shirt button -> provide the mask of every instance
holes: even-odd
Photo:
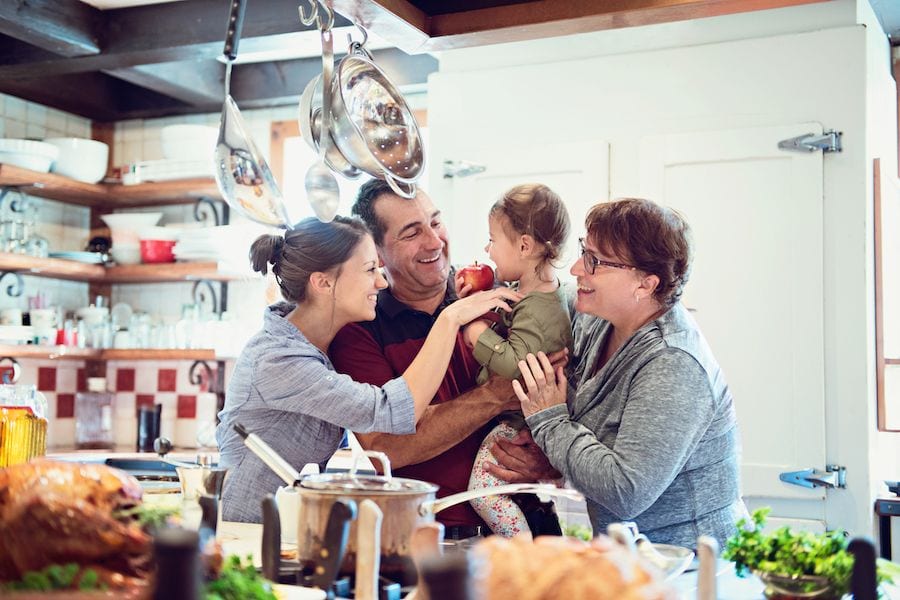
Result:
[[[327,377],[326,375],[326,380],[329,381],[333,381],[333,376],[329,375]]]
[[[494,346],[494,350],[495,350],[499,351],[500,349],[500,345],[498,344]]]

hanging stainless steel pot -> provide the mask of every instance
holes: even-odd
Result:
[[[321,132],[322,110],[322,89],[321,84],[322,78],[319,74],[308,83],[300,99],[298,124],[302,138],[310,148],[318,152]],[[325,162],[332,170],[349,179],[354,179],[360,176],[361,171],[348,162],[337,146],[332,135],[326,149]]]
[[[339,64],[333,77],[332,110],[332,138],[349,163],[375,177],[384,179],[396,193],[404,197],[413,198],[416,193],[415,183],[424,171],[425,158],[422,138],[416,121],[403,97],[359,42],[353,42],[348,53]]]

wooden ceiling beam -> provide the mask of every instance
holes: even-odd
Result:
[[[191,61],[154,64],[104,71],[109,75],[141,87],[150,89],[190,105],[199,106],[209,106],[216,103],[221,103],[224,97],[224,65],[212,59]]]
[[[612,29],[695,19],[829,1],[825,0],[608,0],[601,2],[594,0],[537,0],[479,9],[451,12],[429,15],[406,0],[332,0],[335,11],[359,23],[373,33],[411,54],[527,40]]]
[[[253,107],[269,106],[296,102],[309,81],[321,73],[321,60],[316,58],[241,65],[234,66],[232,78],[232,94],[240,106]],[[392,48],[371,51],[373,59],[395,85],[406,85],[426,82],[429,73],[437,71],[438,61],[430,55],[422,55],[410,56],[397,49]],[[337,56],[335,66],[342,58]]]
[[[222,54],[229,3],[221,0],[188,0],[176,2],[103,11],[105,39],[102,52],[94,55],[62,59],[47,59],[46,54],[36,51],[30,56],[20,51],[14,59],[0,58],[0,79],[9,77],[16,78],[42,77],[101,70],[112,70],[159,63],[217,58]],[[248,5],[238,54],[271,50],[274,44],[284,48],[296,44],[301,34],[314,28],[300,23],[296,0],[256,0]],[[335,27],[351,25],[344,17],[336,17]]]
[[[101,11],[78,0],[3,0],[0,4],[0,32],[29,44],[61,56],[70,57],[96,54],[100,52]]]

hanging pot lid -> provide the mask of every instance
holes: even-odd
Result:
[[[360,492],[372,494],[408,494],[435,493],[438,489],[437,485],[419,480],[375,475],[364,475],[344,473],[328,473],[324,474],[313,474],[302,477],[299,482],[299,488],[336,493]]]

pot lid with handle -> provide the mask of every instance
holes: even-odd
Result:
[[[332,492],[338,494],[352,492],[380,495],[385,494],[403,495],[408,494],[432,494],[437,492],[438,485],[414,479],[396,478],[392,476],[390,460],[386,454],[377,451],[365,450],[357,444],[351,444],[354,458],[348,473],[334,473],[314,474],[302,477],[296,485],[300,488],[328,493]],[[366,457],[372,458],[380,462],[384,475],[362,474],[358,472],[361,463],[366,462]]]
[[[364,475],[345,473],[326,473],[303,476],[296,486],[302,489],[314,490],[322,492],[333,492],[337,494],[352,492],[360,492],[379,495],[384,494],[406,494],[437,493],[438,485],[418,480],[383,476],[379,475]]]

